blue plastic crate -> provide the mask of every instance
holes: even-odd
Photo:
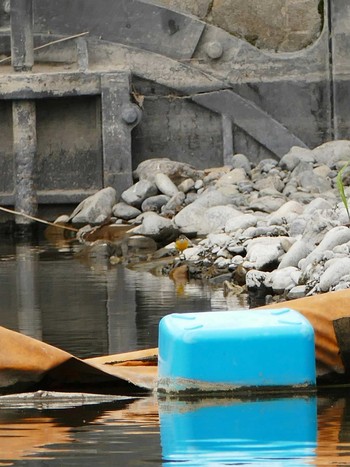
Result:
[[[238,389],[244,387],[304,387],[316,385],[314,329],[305,317],[293,310],[285,308],[274,310],[245,310],[222,312],[211,312],[176,314],[167,315],[161,320],[159,328],[159,380],[158,387],[159,391],[174,392],[185,390],[222,391]]]

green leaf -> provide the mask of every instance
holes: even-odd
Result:
[[[346,209],[349,220],[350,222],[350,215],[348,203],[345,192],[344,188],[343,179],[343,174],[345,170],[349,165],[349,162],[342,167],[337,176],[336,181],[337,187],[342,201]]]

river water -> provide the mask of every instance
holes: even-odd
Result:
[[[280,466],[333,465],[350,465],[350,397],[343,388],[307,397],[287,397],[279,399],[239,399],[167,400],[151,396],[123,399],[115,402],[72,407],[52,407],[43,405],[39,407],[15,406],[0,410],[0,465],[61,466],[111,465],[136,466],[169,466],[267,465]],[[159,273],[127,268],[120,265],[111,266],[107,260],[80,256],[77,244],[58,241],[53,243],[40,239],[33,244],[0,238],[0,325],[39,339],[82,357],[96,356],[157,346],[159,319],[168,313],[248,308],[244,298],[227,301],[221,288],[214,289],[203,283],[177,284]]]

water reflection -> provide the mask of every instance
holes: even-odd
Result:
[[[29,409],[12,410],[3,408],[0,412],[0,465],[22,465],[21,460],[27,465],[45,466],[50,459],[50,464],[64,466],[100,465],[205,466],[230,465],[300,466],[313,465],[349,465],[350,456],[349,435],[350,414],[348,409],[349,399],[341,397],[298,397],[266,400],[208,399],[197,401],[165,400],[151,396],[135,400],[58,410],[50,409],[41,410]]]
[[[260,463],[267,460],[272,465],[285,465],[296,465],[294,460],[298,459],[298,465],[308,465],[310,460],[315,454],[317,427],[316,397],[293,398],[249,401],[239,400],[218,401],[209,399],[200,402],[197,407],[192,403],[178,401],[164,402],[160,404],[161,438],[164,459],[174,465],[198,466],[231,463]]]
[[[191,282],[184,285],[180,297],[173,281],[159,273],[110,265],[107,257],[87,258],[77,252],[81,246],[73,243],[56,246],[42,243],[38,247],[28,244],[8,245],[7,251],[2,244],[0,267],[0,325],[16,330],[61,348],[80,357],[87,357],[157,346],[159,320],[167,313],[227,309],[228,305],[221,288],[216,290],[204,284]],[[237,301],[236,308],[241,308],[246,305]]]

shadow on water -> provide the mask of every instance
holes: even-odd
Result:
[[[321,393],[316,397],[296,397],[280,399],[214,399],[194,400],[158,399],[152,396],[106,404],[56,409],[47,406],[35,407],[0,407],[0,465],[56,465],[63,466],[102,465],[194,466],[207,465],[286,465],[290,466],[343,464],[350,465],[350,398],[346,393]],[[0,244],[0,325],[16,330],[54,345],[81,357],[121,352],[157,346],[159,318],[169,313],[247,308],[244,302],[237,300],[229,303],[220,289],[212,289],[205,284],[185,283],[178,291],[175,285],[167,276],[110,265],[106,258],[95,258],[85,261],[76,256],[79,244],[63,241],[52,244],[41,241],[35,244],[3,240]]]

